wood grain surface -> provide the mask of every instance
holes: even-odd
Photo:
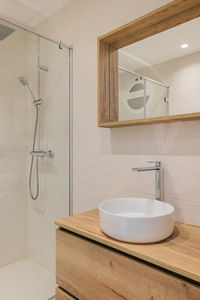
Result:
[[[56,290],[56,300],[76,300],[76,298],[75,298],[69,294],[58,287]]]
[[[194,285],[187,281],[157,269],[144,263],[139,262],[132,258],[107,247],[104,247],[96,243],[90,241],[73,233],[58,229],[56,236],[56,274],[57,284],[80,300],[154,300],[200,300],[200,287]]]
[[[140,40],[158,33],[165,30],[169,29],[180,24],[184,23],[197,17],[200,15],[200,0],[176,0],[171,2],[134,20],[114,30],[99,37],[99,39],[105,43],[111,44],[114,48],[121,48]]]
[[[130,120],[125,121],[109,122],[105,122],[99,123],[99,127],[115,128],[118,127],[134,126],[141,125],[146,125],[162,123],[167,123],[185,121],[200,120],[200,112],[195,112],[197,113],[192,113],[180,114],[165,116],[148,118],[144,119]]]
[[[124,243],[113,239],[104,234],[101,230],[99,225],[98,210],[94,210],[66,218],[61,220],[57,220],[55,224],[70,231],[118,250],[151,263],[155,265],[174,272],[200,283],[200,228],[182,223],[176,223],[173,235],[166,240],[158,243],[145,245]]]

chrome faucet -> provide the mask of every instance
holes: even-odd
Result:
[[[160,200],[160,176],[161,162],[159,161],[149,161],[146,163],[153,163],[156,165],[154,166],[146,167],[136,168],[132,168],[132,171],[140,172],[147,171],[155,171],[155,194],[156,200]]]

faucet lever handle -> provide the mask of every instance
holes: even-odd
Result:
[[[157,167],[160,167],[161,165],[161,161],[147,161],[147,163],[155,163],[156,168]]]

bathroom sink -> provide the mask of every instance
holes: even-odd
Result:
[[[100,227],[104,233],[113,238],[118,240],[133,243],[151,243],[160,241],[165,239],[171,235],[173,231],[174,227],[174,207],[167,203],[161,201],[149,199],[141,198],[117,198],[113,199],[104,201],[99,204]]]

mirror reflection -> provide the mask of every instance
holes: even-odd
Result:
[[[118,67],[119,81],[119,121],[158,117],[171,115],[200,112],[200,43],[198,38],[198,34],[200,26],[200,17],[190,21],[123,48],[119,49],[119,63]]]

